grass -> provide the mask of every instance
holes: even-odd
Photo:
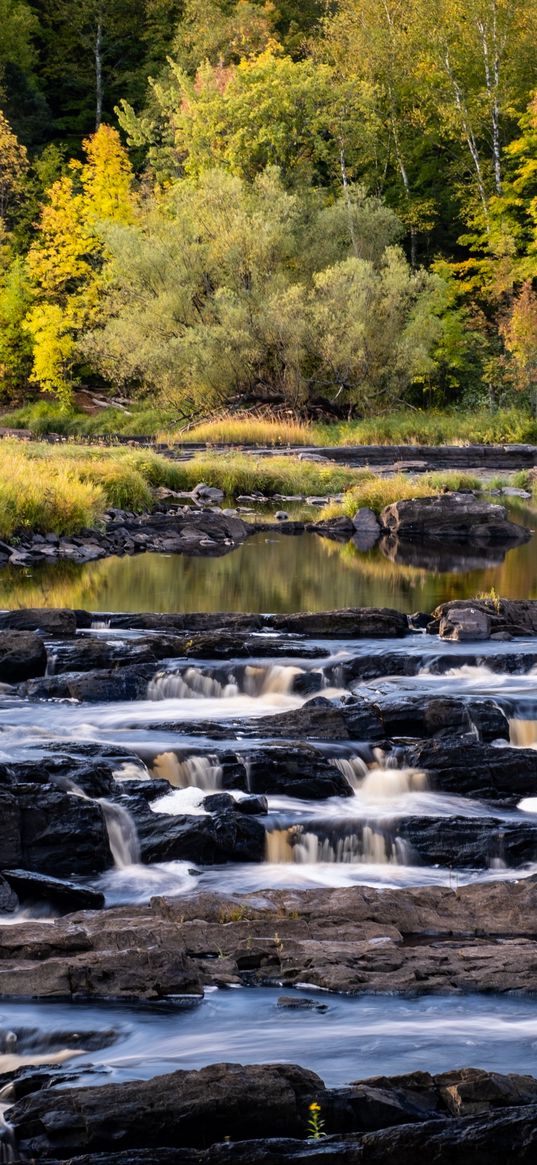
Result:
[[[443,473],[426,473],[417,478],[410,478],[402,473],[389,477],[381,477],[371,474],[363,479],[346,493],[342,503],[331,503],[321,511],[321,519],[343,516],[353,517],[357,509],[367,506],[378,515],[387,506],[402,500],[427,497],[438,495],[447,489],[456,491],[469,489],[479,491],[483,489],[483,480],[466,473],[454,471]]]
[[[251,446],[294,446],[315,444],[316,437],[314,429],[308,424],[292,420],[285,421],[277,419],[261,419],[253,417],[231,415],[220,419],[200,424],[182,433],[167,433],[159,434],[159,440],[173,444],[187,442],[214,444],[233,444]]]
[[[516,408],[495,411],[483,410],[466,412],[459,410],[433,411],[403,410],[363,420],[351,421],[338,425],[315,426],[315,443],[320,444],[406,444],[453,445],[476,444],[537,443],[537,421],[524,410]]]
[[[34,436],[44,436],[52,432],[68,437],[90,438],[101,436],[108,438],[145,436],[177,444],[190,441],[212,444],[229,443],[248,445],[285,446],[290,445],[389,444],[469,444],[537,443],[537,422],[524,409],[514,408],[493,411],[484,409],[478,411],[401,409],[385,415],[341,423],[311,424],[292,419],[283,420],[279,417],[261,419],[248,413],[232,414],[197,424],[187,432],[178,431],[178,411],[142,401],[129,404],[128,411],[111,406],[90,415],[73,407],[65,407],[50,401],[38,399],[0,417],[0,426],[29,429]]]
[[[8,538],[25,529],[43,533],[72,534],[84,527],[93,527],[101,521],[107,507],[114,506],[135,512],[143,512],[152,506],[154,488],[162,486],[179,491],[189,491],[200,482],[220,487],[228,496],[244,492],[328,494],[350,488],[357,481],[357,472],[347,468],[300,461],[292,457],[255,459],[244,454],[201,455],[188,461],[171,461],[149,450],[112,449],[4,440],[0,442],[0,537]]]

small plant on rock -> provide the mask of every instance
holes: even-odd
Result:
[[[308,1133],[308,1139],[318,1140],[325,1136],[324,1127],[324,1122],[320,1116],[321,1110],[321,1106],[317,1101],[313,1101],[309,1106]]]

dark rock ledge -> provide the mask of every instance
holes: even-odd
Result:
[[[46,1087],[18,1101],[8,1112],[21,1161],[69,1161],[74,1165],[135,1165],[142,1162],[216,1165],[229,1160],[247,1165],[273,1165],[287,1161],[379,1165],[391,1159],[414,1165],[423,1149],[433,1161],[447,1164],[529,1162],[537,1144],[537,1081],[528,1075],[504,1075],[466,1067],[434,1076],[422,1071],[397,1077],[375,1077],[337,1089],[327,1089],[317,1074],[293,1064],[243,1065],[220,1063],[194,1071],[179,1071],[147,1081],[79,1088],[71,1087],[58,1091]],[[307,1140],[309,1104],[318,1103],[328,1136],[320,1141]]]

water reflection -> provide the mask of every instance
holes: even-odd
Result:
[[[419,609],[429,611],[444,600],[470,597],[493,588],[505,598],[537,598],[537,538],[507,553],[503,562],[477,565],[475,553],[469,545],[467,559],[454,563],[459,569],[446,571],[391,560],[378,548],[362,553],[352,543],[340,544],[309,534],[293,537],[275,533],[256,535],[224,558],[211,559],[145,554],[131,558],[113,558],[81,566],[67,562],[24,570],[9,567],[0,572],[0,607],[67,606],[96,610],[151,611],[256,611],[282,613],[299,610],[315,611],[348,606],[390,606],[409,612]],[[518,506],[510,516],[529,527],[536,525],[535,512]]]

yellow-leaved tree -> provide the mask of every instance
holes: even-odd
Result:
[[[32,378],[44,390],[51,391],[64,400],[69,399],[77,379],[78,338],[83,330],[98,321],[102,293],[105,281],[104,268],[106,257],[104,235],[107,222],[126,223],[132,221],[134,210],[131,165],[115,129],[102,124],[97,132],[83,143],[86,159],[84,163],[71,161],[68,173],[52,184],[42,211],[37,236],[28,254],[27,263],[33,301],[24,323],[34,343]]]

